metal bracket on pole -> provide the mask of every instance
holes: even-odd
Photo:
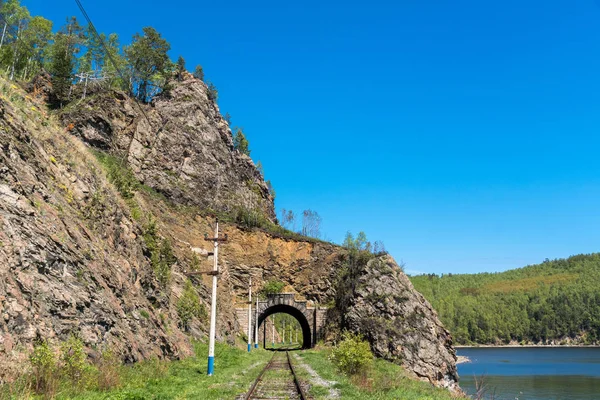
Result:
[[[195,271],[193,272],[185,272],[183,273],[187,276],[190,276],[205,275],[212,276],[219,276],[221,272],[217,271]]]

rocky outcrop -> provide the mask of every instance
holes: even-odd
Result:
[[[458,390],[458,375],[456,367],[456,356],[450,333],[445,329],[438,318],[437,314],[421,294],[415,291],[410,281],[391,256],[387,255],[370,260],[364,267],[359,269],[355,278],[353,295],[345,314],[345,324],[348,329],[363,334],[369,341],[374,352],[377,356],[400,364],[419,378],[428,380],[437,386],[447,387],[453,390]]]
[[[179,204],[198,206],[207,210],[234,212],[238,209],[257,211],[272,221],[276,220],[272,196],[261,174],[249,156],[234,150],[232,134],[228,124],[221,115],[217,105],[209,96],[207,86],[190,74],[184,74],[182,82],[173,82],[173,87],[166,93],[155,98],[150,105],[138,105],[124,93],[112,91],[100,92],[70,105],[61,114],[61,118],[73,134],[92,146],[126,157],[137,178],[142,182],[162,193],[172,201]]]
[[[0,361],[20,349],[30,349],[36,339],[56,342],[76,333],[90,349],[111,346],[128,362],[152,357],[178,357],[190,354],[192,349],[188,339],[178,328],[169,297],[163,296],[149,262],[139,226],[131,217],[127,207],[107,181],[101,168],[82,143],[59,129],[39,104],[31,103],[16,86],[0,81],[3,91],[10,91],[11,102],[0,96]]]

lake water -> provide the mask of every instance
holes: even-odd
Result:
[[[489,394],[495,393],[494,400],[600,400],[600,348],[461,348],[456,350],[458,355],[466,356],[471,359],[470,363],[459,364],[460,384],[464,391],[471,395],[476,392],[475,379],[483,376]]]

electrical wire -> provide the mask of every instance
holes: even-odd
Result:
[[[89,16],[83,6],[80,0],[75,0],[76,3],[87,22],[92,31],[97,38],[101,44],[107,56],[113,65],[123,82],[127,82],[126,81],[125,77],[121,70],[115,61],[111,53],[108,49],[103,39],[99,34]],[[137,98],[133,94],[130,87],[128,86],[129,91],[131,96],[144,116],[148,123],[151,128],[152,125],[145,111],[139,102]]]

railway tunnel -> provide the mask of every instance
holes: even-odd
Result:
[[[259,331],[263,329],[263,325],[268,317],[275,314],[280,313],[288,314],[294,318],[299,322],[302,332],[302,348],[311,348],[317,343],[325,323],[326,307],[322,307],[311,305],[305,300],[301,300],[297,301],[294,293],[269,294],[266,299],[262,299],[258,301],[258,318],[256,318],[256,303],[252,304],[252,319],[253,333],[256,322],[258,322]],[[247,305],[235,309],[242,332],[247,333],[248,325]]]

